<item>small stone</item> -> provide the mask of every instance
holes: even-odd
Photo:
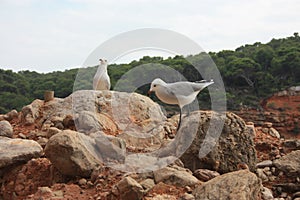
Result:
[[[12,138],[13,134],[13,129],[11,125],[8,121],[4,120],[2,121],[0,121],[0,136],[2,136]]]
[[[293,198],[295,198],[299,197],[300,199],[300,191],[297,192],[293,194]]]
[[[209,170],[207,169],[198,169],[194,171],[193,175],[199,179],[199,180],[203,181],[207,181],[212,179],[220,175],[218,172]]]
[[[269,167],[273,166],[273,162],[270,160],[264,160],[264,161],[257,163],[256,166],[258,168],[262,168]]]
[[[82,186],[86,185],[87,184],[87,180],[85,178],[81,178],[78,182],[79,185]]]
[[[19,133],[18,136],[18,138],[25,139],[27,139],[27,136],[22,133]]]
[[[49,138],[56,134],[61,132],[61,130],[55,127],[51,127],[49,128],[47,134],[48,132],[47,137]]]
[[[273,196],[272,192],[269,188],[263,187],[262,194],[263,199],[266,200],[273,200],[274,197]]]
[[[187,193],[192,193],[192,191],[193,191],[191,187],[187,186],[185,186],[185,190],[186,188]]]
[[[271,122],[265,122],[263,125],[263,127],[271,128],[273,125]]]
[[[142,181],[141,180],[140,185],[147,191],[148,191],[155,186],[155,183],[153,179],[146,179]]]
[[[180,197],[179,200],[195,200],[195,198],[192,194],[186,193],[184,193],[183,196]]]
[[[285,198],[289,195],[285,192],[283,192],[280,196],[280,197]]]
[[[16,110],[12,110],[9,112],[5,115],[4,114],[4,119],[10,121],[13,119],[18,117],[18,112]]]
[[[251,122],[246,122],[246,125],[249,125],[254,126],[254,122],[249,121]]]

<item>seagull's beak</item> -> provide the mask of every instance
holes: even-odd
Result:
[[[150,89],[147,93],[147,96],[150,96],[153,91],[151,90]]]

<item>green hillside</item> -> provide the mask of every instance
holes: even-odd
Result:
[[[260,100],[272,94],[273,93],[294,85],[300,85],[300,38],[297,32],[294,35],[283,39],[273,39],[269,42],[265,44],[259,42],[249,45],[249,44],[239,47],[235,51],[225,50],[218,52],[210,52],[208,53],[217,66],[222,76],[227,94],[227,104],[229,110],[239,109],[240,105],[248,106],[258,108]],[[34,99],[43,99],[43,94],[45,90],[55,90],[55,97],[65,97],[72,93],[73,89],[92,89],[92,78],[96,70],[96,66],[84,69],[80,69],[80,79],[74,86],[74,81],[78,73],[78,69],[67,70],[63,72],[58,71],[44,74],[28,71],[14,72],[10,70],[0,70],[0,113],[5,113],[13,109],[20,110],[23,106],[28,104]],[[138,61],[133,61],[128,64],[111,64],[108,69],[112,84],[112,89],[125,72],[143,64],[153,63],[157,63],[169,66],[181,73],[190,81],[201,80],[201,76],[183,56],[177,56],[164,59],[160,57],[152,57],[146,56]],[[206,90],[198,97],[202,108],[209,108],[209,96]],[[193,60],[204,63],[208,56],[204,53],[199,53],[201,54],[188,56],[188,60]],[[145,85],[140,88],[136,91],[145,95],[150,85]],[[140,79],[144,77],[133,77],[133,79]]]

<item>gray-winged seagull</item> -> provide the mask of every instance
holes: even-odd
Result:
[[[204,80],[197,82],[190,82],[186,81],[171,83],[167,83],[162,80],[163,79],[157,78],[156,79],[152,81],[150,89],[148,93],[155,92],[156,96],[163,102],[167,104],[178,105],[180,108],[180,116],[178,124],[177,131],[179,128],[181,123],[182,109],[184,106],[189,104],[193,102],[196,97],[201,90],[214,83],[213,80],[208,81]]]

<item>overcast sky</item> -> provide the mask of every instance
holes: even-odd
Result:
[[[16,71],[29,69],[41,72],[46,72],[69,69],[81,65],[94,49],[112,37],[121,33],[141,28],[158,28],[172,30],[185,35],[196,42],[206,51],[217,51],[227,49],[233,50],[244,44],[251,44],[258,41],[265,43],[274,38],[281,38],[289,36],[300,30],[300,0],[254,0],[250,1],[226,0],[187,0],[183,1],[175,0],[126,0],[120,1],[112,0],[0,0],[0,69],[12,69]]]

